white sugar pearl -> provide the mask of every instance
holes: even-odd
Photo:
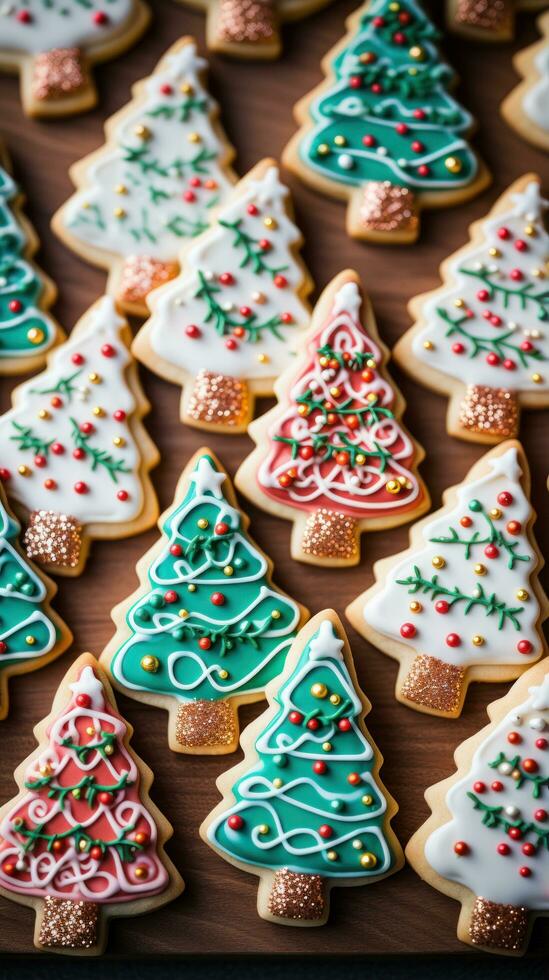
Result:
[[[537,731],[543,731],[546,727],[546,723],[543,718],[539,717],[535,717],[530,719],[529,723],[529,727]]]
[[[350,170],[354,168],[354,162],[352,157],[348,154],[341,154],[338,158],[338,163],[341,168],[345,170]]]
[[[511,805],[504,807],[504,811],[507,816],[512,819],[516,819],[520,814],[520,810],[516,806]]]
[[[377,148],[377,154],[380,156],[387,156],[388,154],[388,150],[385,146],[381,146]]]
[[[404,158],[400,158],[397,160],[397,164],[402,168],[406,168],[408,165],[408,161]]]
[[[16,863],[16,869],[20,871],[24,870],[26,867],[25,862],[21,859],[19,859]]]
[[[230,312],[234,310],[234,304],[230,302],[226,302],[228,303],[223,304],[223,310],[226,312]]]
[[[214,278],[214,272],[211,270],[205,270],[203,273],[204,278],[208,281],[212,281]]]
[[[334,376],[335,372],[331,369],[327,369],[323,371],[322,371],[321,375],[323,379],[327,380],[331,380]]]
[[[355,486],[357,486],[360,482],[360,480],[358,476],[353,476],[349,478],[349,483]]]
[[[508,775],[514,770],[510,763],[504,762],[498,767],[498,771],[503,775]]]

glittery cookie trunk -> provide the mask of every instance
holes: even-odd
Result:
[[[247,45],[253,46],[275,41],[278,35],[277,16],[273,0],[218,0],[217,8],[212,12],[216,25],[216,34],[224,44]]]
[[[332,511],[325,508],[321,508],[308,515],[301,539],[301,547],[304,554],[319,558],[337,560],[344,562],[356,560],[359,553],[358,530],[356,521],[351,517],[343,513]]]
[[[90,902],[68,900],[46,897],[44,901],[42,914],[38,928],[38,942],[43,948],[70,950],[91,950],[98,945],[98,933],[100,922],[98,905]]]
[[[392,240],[413,241],[417,238],[419,230],[419,218],[413,192],[409,188],[393,184],[388,181],[369,181],[364,188],[358,188],[350,205],[351,213],[357,217],[359,225],[381,239],[385,236],[391,235]]]
[[[43,510],[30,512],[29,525],[25,533],[23,541],[28,557],[42,564],[59,568],[75,568],[79,563],[82,551],[81,526],[78,520],[74,516]]]
[[[125,259],[117,289],[116,290],[119,300],[124,303],[142,306],[146,309],[145,301],[148,294],[154,289],[172,279],[176,276],[179,270],[178,264],[173,262],[163,262],[146,255],[130,255]]]
[[[476,946],[510,952],[521,953],[525,948],[528,940],[529,924],[529,917],[527,908],[493,902],[478,896],[473,906],[468,925],[468,933],[471,943]]]
[[[200,700],[179,705],[176,718],[175,737],[178,745],[191,750],[197,748],[203,749],[209,747],[216,751],[231,750],[237,741],[238,735],[237,718],[230,701],[218,700]]]
[[[465,669],[446,663],[435,657],[424,655],[419,655],[415,657],[400,689],[401,697],[419,706],[443,714],[455,716],[463,702],[464,692]]]
[[[183,412],[184,421],[190,424],[197,423],[202,427],[209,424],[214,428],[224,427],[233,431],[244,431],[248,420],[250,408],[247,384],[240,379],[202,369],[195,378],[192,390],[188,398],[184,399]]]
[[[307,924],[322,925],[326,920],[328,911],[323,878],[319,875],[293,872],[286,868],[282,868],[275,872],[274,876],[267,880],[269,891],[267,906],[268,912],[277,919],[299,921]],[[263,897],[260,893],[260,903]]]
[[[496,441],[516,437],[519,426],[519,406],[516,394],[508,389],[504,388],[494,388],[482,385],[468,385],[459,409],[459,424],[462,429],[469,432],[484,435]]]
[[[513,20],[513,10],[514,0],[458,0],[456,18],[461,23],[492,31],[498,31],[509,26]]]
[[[76,48],[58,48],[37,54],[32,65],[32,90],[34,98],[39,101],[45,101],[73,96],[91,84],[91,79],[82,58],[82,53],[80,49]]]

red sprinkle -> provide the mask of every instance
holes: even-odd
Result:
[[[526,655],[531,653],[532,649],[532,643],[529,641],[524,639],[517,642],[517,651],[522,654]]]
[[[123,409],[119,409],[114,411],[113,416],[114,420],[121,422],[125,421],[126,417],[126,413]]]
[[[401,625],[400,629],[400,633],[403,638],[410,639],[416,636],[417,631],[415,625],[412,623],[406,622]]]
[[[101,348],[101,352],[104,357],[110,358],[114,357],[116,352],[114,347],[110,344],[105,343]]]
[[[244,821],[242,817],[238,814],[233,814],[228,818],[227,823],[230,829],[235,830],[240,830],[244,825]]]
[[[117,499],[122,502],[126,502],[129,498],[129,492],[123,489],[120,489],[117,493]]]
[[[188,337],[192,339],[198,339],[201,335],[201,330],[196,324],[190,324],[185,328],[185,332]]]
[[[451,633],[446,636],[446,644],[450,647],[458,647],[461,643],[461,639],[459,635],[455,633]]]

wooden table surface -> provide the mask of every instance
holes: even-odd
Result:
[[[176,829],[168,850],[188,884],[184,895],[173,904],[141,919],[117,919],[111,926],[109,953],[120,955],[208,953],[468,953],[455,937],[459,906],[420,881],[409,867],[378,885],[334,891],[330,923],[321,930],[277,927],[256,916],[257,879],[225,863],[200,841],[196,828],[219,798],[214,779],[237,758],[184,757],[169,752],[166,739],[167,714],[120,696],[118,706],[135,727],[133,745],[156,773],[151,795]],[[530,169],[547,174],[547,157],[521,141],[501,120],[497,106],[516,81],[510,60],[512,53],[536,38],[532,16],[520,16],[514,44],[477,46],[447,36],[444,49],[462,78],[457,96],[479,120],[476,144],[494,175],[494,184],[482,196],[459,208],[424,214],[422,239],[412,247],[379,248],[348,239],[344,231],[344,206],[320,197],[290,178],[299,223],[306,237],[305,257],[319,291],[342,267],[355,266],[372,296],[382,338],[390,347],[409,325],[405,302],[414,294],[437,286],[439,261],[467,240],[468,224],[485,213],[497,195],[516,177]],[[127,102],[131,83],[149,73],[165,49],[182,34],[194,33],[203,51],[204,18],[169,0],[154,0],[155,24],[129,54],[96,70],[101,102],[94,112],[61,121],[36,122],[22,116],[16,78],[0,77],[1,130],[13,159],[16,175],[28,194],[28,211],[43,243],[38,259],[60,288],[55,313],[67,331],[104,289],[105,273],[83,263],[59,243],[49,229],[50,216],[72,191],[67,167],[103,142],[102,120]],[[401,807],[394,824],[403,846],[427,814],[424,788],[452,772],[455,746],[486,723],[485,704],[505,693],[505,685],[473,685],[460,720],[448,721],[415,713],[393,700],[396,665],[349,629],[359,680],[374,706],[367,723],[385,758],[382,777]],[[211,58],[211,90],[221,99],[225,128],[238,150],[237,169],[242,175],[263,155],[278,156],[294,129],[291,106],[321,78],[319,60],[343,32],[344,17],[356,6],[355,0],[337,0],[330,8],[285,30],[285,56],[275,64],[247,63]],[[134,563],[157,537],[155,530],[126,541],[95,543],[86,571],[78,580],[60,580],[56,606],[75,634],[73,650],[45,669],[11,681],[11,716],[0,727],[0,802],[15,792],[11,772],[34,747],[32,726],[49,711],[53,694],[72,657],[85,649],[99,654],[111,634],[110,608],[135,588]],[[249,507],[252,535],[274,559],[277,583],[315,612],[332,603],[341,615],[348,601],[372,583],[372,562],[407,545],[407,527],[363,536],[361,566],[338,572],[299,565],[289,558],[290,525]],[[481,454],[481,447],[453,440],[445,432],[446,401],[392,370],[409,404],[404,421],[429,454],[421,468],[436,508],[446,485],[459,482]],[[169,505],[180,471],[205,436],[182,426],[178,417],[179,390],[142,369],[141,376],[153,409],[146,423],[161,452],[163,461],[152,474],[162,509]],[[523,416],[522,439],[532,468],[534,505],[539,514],[547,513],[548,417],[534,411]],[[31,952],[33,911],[0,898],[0,952]],[[247,437],[210,436],[210,444],[232,474],[252,445]],[[530,948],[536,954],[549,952],[549,920],[538,920]],[[0,409],[8,408],[11,380],[0,379]],[[261,702],[240,712],[245,725],[263,709]],[[548,544],[547,520],[536,527],[541,548]]]

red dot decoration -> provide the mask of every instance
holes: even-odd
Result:
[[[326,773],[328,767],[324,761],[319,760],[314,763],[312,768],[313,768],[314,773],[318,775],[322,775]]]
[[[11,475],[10,470],[4,467],[1,467],[0,470],[0,481],[5,482],[9,481]]]
[[[497,847],[497,851],[500,855],[505,856],[509,855],[511,853],[511,849],[509,845],[505,843],[500,843]]]
[[[88,485],[83,481],[79,481],[74,484],[74,488],[75,492],[81,495],[86,494],[89,489]]]
[[[543,737],[537,738],[535,744],[537,748],[541,750],[545,750],[549,744],[548,740]]]
[[[228,818],[227,823],[228,827],[233,830],[237,831],[242,829],[244,825],[244,821],[242,817],[238,814],[233,814]]]
[[[107,344],[102,345],[101,350],[102,355],[107,358],[111,358],[115,356],[116,352],[115,348],[111,344],[105,343]]]
[[[0,654],[5,653],[8,648],[6,643],[4,642],[6,641],[0,641]]]
[[[125,421],[126,417],[126,413],[123,409],[119,409],[114,411],[113,416],[114,420],[118,422],[121,422]]]
[[[81,365],[84,363],[85,359],[82,354],[78,353],[74,353],[71,357],[71,361],[76,365]]]
[[[510,731],[507,737],[507,741],[511,744],[520,744],[522,741],[522,737],[519,732],[514,731]]]
[[[521,829],[518,827],[510,827],[508,831],[508,835],[515,840],[521,840],[523,835]]]
[[[347,718],[343,718],[338,721],[338,727],[340,731],[344,732],[348,732],[351,728],[351,721]]]
[[[504,790],[504,786],[502,782],[498,780],[494,780],[491,785],[491,789],[495,792],[500,792]]]
[[[321,837],[325,839],[330,838],[333,834],[333,829],[329,824],[324,824],[319,827],[318,833]]]
[[[300,712],[296,711],[289,712],[289,720],[292,724],[296,725],[300,725],[303,720],[303,716]]]
[[[510,506],[513,502],[513,497],[511,493],[507,491],[502,491],[498,496],[497,500],[500,505],[506,507]]]
[[[519,870],[519,874],[523,877],[529,877],[533,874],[530,868],[526,866],[522,866]]]
[[[127,490],[121,489],[117,492],[117,499],[122,502],[126,502],[129,498],[129,494]]]
[[[523,639],[517,643],[517,651],[523,655],[527,655],[531,653],[533,647],[531,642]]]
[[[170,604],[175,602],[179,599],[177,592],[174,590],[167,590],[164,595],[164,600]]]
[[[460,636],[456,633],[449,633],[446,637],[446,644],[450,647],[457,647],[461,645],[461,640]]]
[[[481,794],[485,792],[487,788],[485,783],[481,781],[477,781],[473,784],[473,788],[475,792]]]
[[[514,520],[507,523],[506,528],[509,534],[514,535],[520,535],[522,528],[521,522]]]
[[[488,544],[484,550],[485,556],[490,559],[496,559],[499,555],[499,550],[494,544]]]
[[[417,630],[414,624],[409,622],[406,622],[401,625],[400,629],[400,633],[402,637],[406,639],[410,639],[416,636]]]
[[[546,809],[541,808],[534,811],[534,819],[539,822],[543,822],[547,819],[549,815]]]
[[[217,535],[223,535],[227,534],[230,529],[229,525],[225,522],[219,522],[215,525],[214,530]]]
[[[207,650],[211,648],[212,643],[210,637],[201,637],[198,642],[199,647],[203,650]]]
[[[538,772],[539,768],[537,761],[531,758],[528,758],[522,761],[522,767],[526,773],[534,773]]]
[[[191,339],[198,339],[201,335],[201,331],[199,327],[195,324],[189,324],[185,329],[185,334]]]
[[[221,606],[225,604],[226,599],[224,594],[220,592],[214,592],[210,597],[211,603],[216,606]]]
[[[87,709],[91,706],[92,700],[90,696],[86,693],[78,693],[75,699],[76,705],[81,708]]]
[[[536,848],[534,844],[530,842],[526,842],[522,845],[521,849],[523,854],[530,857],[536,855]]]
[[[442,614],[447,614],[450,608],[449,603],[445,600],[438,600],[435,604],[435,609],[437,613]]]
[[[459,856],[467,856],[470,852],[470,848],[468,844],[464,841],[457,841],[454,845],[454,852]]]
[[[50,446],[50,450],[56,455],[63,455],[65,452],[65,447],[60,442],[55,442]]]
[[[320,726],[320,722],[315,718],[311,718],[307,723],[307,727],[308,729],[313,731],[317,730]]]
[[[356,772],[351,772],[347,777],[347,781],[352,785],[356,785],[360,783],[361,779],[360,775]]]
[[[498,236],[501,240],[507,240],[510,236],[510,232],[508,228],[504,227],[500,227],[497,232]]]
[[[183,551],[182,546],[176,543],[175,543],[170,546],[170,552],[172,556],[177,557],[181,556]]]

